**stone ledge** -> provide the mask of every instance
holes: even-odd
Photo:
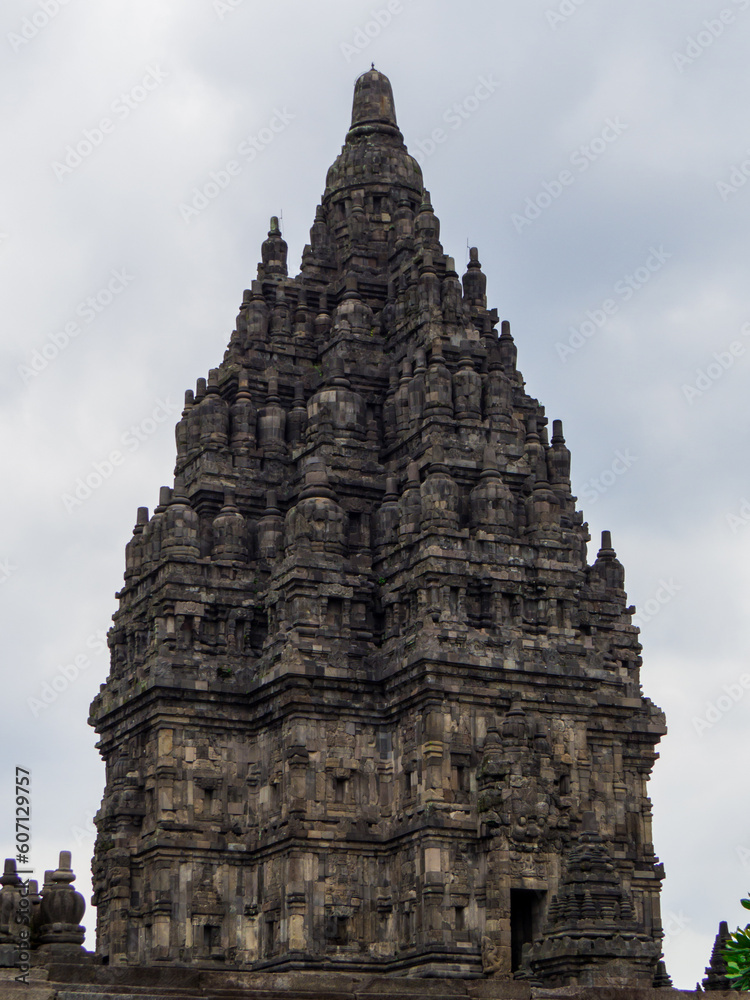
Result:
[[[526,982],[491,978],[487,979],[413,978],[402,976],[379,976],[323,972],[225,972],[193,969],[144,967],[116,968],[75,963],[57,963],[44,970],[33,969],[28,986],[14,981],[16,969],[0,969],[0,998],[35,1000],[374,1000],[384,996],[394,1000],[454,1000],[459,997],[468,1000],[683,1000],[706,1000],[706,993],[665,988],[571,986],[558,988],[532,987]],[[714,992],[715,1000],[740,1000],[742,994],[736,991]]]

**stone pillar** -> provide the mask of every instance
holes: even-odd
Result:
[[[258,424],[257,439],[259,448],[263,450],[270,456],[283,454],[285,450],[285,433],[286,413],[280,401],[278,379],[275,375],[270,375],[268,381],[266,403],[258,412]]]
[[[212,523],[213,545],[212,555],[214,559],[225,561],[246,562],[248,553],[247,538],[247,527],[244,518],[236,505],[233,490],[226,489],[224,503],[219,513]]]
[[[250,391],[247,375],[240,373],[237,394],[230,410],[231,420],[231,449],[235,458],[235,464],[243,464],[236,459],[245,459],[249,451],[255,449],[256,443],[256,421],[257,415]]]
[[[273,560],[282,547],[284,524],[284,519],[277,505],[277,495],[275,490],[269,490],[267,494],[267,504],[265,513],[258,523],[258,549],[261,560]]]

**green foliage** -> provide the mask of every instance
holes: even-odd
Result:
[[[730,934],[724,945],[722,953],[727,969],[727,978],[733,981],[733,987],[738,990],[750,991],[750,924],[743,929],[738,928],[736,932]],[[750,909],[750,899],[742,898],[741,904],[745,909]]]

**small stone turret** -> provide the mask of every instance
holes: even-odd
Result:
[[[260,558],[267,560],[273,560],[279,551],[283,535],[283,529],[284,519],[277,505],[277,494],[275,490],[270,490],[267,495],[265,512],[258,523],[258,547]]]
[[[16,869],[16,863],[14,859],[5,859],[4,872],[0,879],[0,967],[9,967],[16,964],[16,953],[21,940],[20,934],[23,925],[19,923],[23,883]]]
[[[422,517],[422,503],[420,489],[420,476],[418,467],[415,462],[410,462],[407,468],[406,483],[399,504],[400,509],[399,532],[404,539],[420,531]]]
[[[591,581],[594,586],[603,586],[606,590],[623,591],[625,578],[624,569],[622,565],[617,559],[615,551],[612,546],[611,531],[603,530],[601,538],[601,547],[597,555],[597,559],[590,571]]]
[[[36,961],[32,954],[39,951],[63,960],[73,960],[83,957],[84,928],[79,924],[86,910],[83,897],[69,885],[76,878],[70,868],[70,852],[61,852],[59,867],[56,871],[46,871],[43,893],[39,893],[37,880],[20,878],[14,859],[5,859],[3,874],[0,878],[0,968],[12,968],[21,976],[27,975],[32,963]]]
[[[246,374],[240,374],[237,393],[230,410],[231,426],[231,449],[236,461],[241,460],[236,464],[244,464],[244,460],[256,447],[256,423],[257,413],[249,387],[249,381]]]
[[[247,538],[247,529],[245,520],[235,502],[234,490],[226,489],[224,503],[218,515],[213,521],[212,527],[213,535],[213,558],[219,560],[244,562],[247,558],[248,553]]]
[[[541,937],[524,954],[524,967],[531,977],[555,987],[572,982],[581,985],[634,985],[651,986],[660,956],[660,944],[639,926],[631,896],[623,888],[621,878],[603,840],[596,832],[592,814],[585,814],[587,828],[566,856],[565,872],[557,891],[550,903]]]
[[[414,223],[414,231],[417,242],[423,249],[440,251],[440,224],[434,213],[429,193],[425,188],[420,207]]]
[[[383,500],[374,517],[374,540],[376,548],[382,548],[393,543],[397,533],[399,521],[399,499],[396,487],[397,483],[395,477],[389,477],[387,481],[386,490]]]
[[[281,233],[278,217],[272,216],[270,222],[270,226],[267,238],[262,245],[262,262],[258,270],[258,278],[286,277],[288,273],[287,268],[287,254],[288,246]]]
[[[365,136],[375,131],[390,135],[396,135],[398,131],[397,127],[394,98],[390,82],[386,76],[378,71],[373,66],[371,70],[364,73],[357,80],[353,102],[350,131],[347,135],[347,143],[358,137],[361,131]]]
[[[486,277],[482,270],[477,247],[471,247],[470,252],[470,258],[466,272],[463,277],[463,285],[464,297],[471,306],[480,309],[486,309]]]
[[[257,437],[258,447],[269,456],[276,456],[284,454],[286,449],[285,438],[286,412],[281,403],[279,392],[279,381],[277,375],[269,375],[265,403],[258,411],[258,422]]]
[[[299,379],[295,384],[293,405],[287,416],[286,425],[286,431],[288,442],[292,447],[299,444],[304,440],[307,423],[307,408],[305,400],[304,383]]]
[[[498,465],[496,450],[489,444],[483,451],[482,469],[477,486],[472,491],[470,497],[471,524],[489,534],[511,532],[514,524],[514,500],[510,489],[503,481]]]
[[[482,378],[476,370],[472,356],[470,342],[463,342],[462,350],[458,369],[453,377],[453,391],[455,418],[459,420],[480,420],[482,415]]]
[[[566,446],[563,431],[563,425],[561,420],[553,420],[553,434],[550,448],[547,453],[548,481],[555,491],[560,491],[564,494],[570,492],[570,473],[571,459],[570,452]]]
[[[729,937],[728,923],[721,920],[712,950],[710,962],[706,969],[706,975],[702,982],[703,989],[707,991],[727,991],[733,989],[732,981],[727,978],[727,969],[726,962],[723,956],[723,949]]]
[[[499,355],[501,365],[505,374],[512,378],[518,378],[517,367],[517,349],[510,330],[510,324],[507,320],[503,320],[501,326],[501,334],[498,341]]]
[[[169,504],[166,508],[162,530],[161,547],[161,556],[192,559],[200,557],[200,546],[199,541],[200,525],[198,515],[191,505],[185,491],[184,480],[178,476],[175,481],[175,488]]]
[[[149,523],[148,507],[139,507],[137,513],[137,520],[133,530],[133,535],[126,546],[126,563],[125,576],[126,580],[139,577],[143,571],[144,553],[143,554],[144,541],[143,537],[145,526]]]
[[[330,485],[325,463],[321,459],[312,458],[306,466],[304,485],[296,505],[288,511],[285,523],[285,541],[287,552],[294,548],[304,547],[327,555],[343,553],[344,547],[344,514]]]
[[[430,362],[425,377],[425,418],[433,418],[438,417],[453,418],[453,402],[452,379],[451,373],[445,363],[442,340],[438,338],[432,343]]]
[[[252,280],[250,295],[246,305],[245,314],[245,320],[246,332],[242,344],[244,351],[261,348],[267,339],[268,335],[270,319],[270,310],[263,294],[262,280]]]
[[[229,414],[229,408],[226,402],[221,396],[218,385],[218,373],[217,369],[212,369],[209,374],[205,395],[198,408],[200,419],[200,437],[201,447],[208,450],[225,451],[228,443]]]
[[[76,877],[71,868],[71,852],[61,851],[59,858],[59,867],[50,875],[50,882],[43,887],[41,906],[39,911],[38,938],[40,950],[51,952],[57,956],[81,954],[86,929],[80,924],[85,911],[85,902],[82,895],[71,886]]]
[[[331,372],[326,384],[311,397],[307,405],[307,432],[312,439],[319,433],[327,430],[337,439],[351,438],[360,441],[364,439],[366,432],[366,406],[361,396],[351,388],[351,384],[344,371],[343,360],[339,357],[333,357],[331,364]]]
[[[422,527],[426,530],[436,530],[458,526],[459,515],[459,490],[446,464],[442,446],[436,445],[432,447],[431,459],[427,475],[421,485],[422,507]]]

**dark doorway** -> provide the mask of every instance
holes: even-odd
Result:
[[[348,942],[348,917],[344,916],[327,916],[325,929],[326,937],[331,944],[338,946],[345,946]]]
[[[545,893],[540,891],[521,889],[511,889],[511,971],[515,972],[521,966],[523,945],[533,941],[540,929]]]

